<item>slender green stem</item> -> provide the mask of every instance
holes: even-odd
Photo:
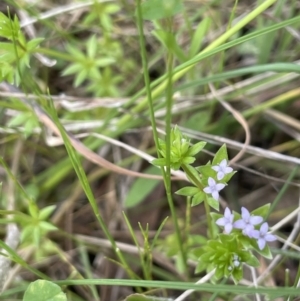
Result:
[[[169,77],[167,89],[167,103],[166,126],[166,137],[167,155],[166,159],[167,163],[167,167],[165,171],[162,167],[162,173],[164,178],[164,182],[169,206],[170,209],[178,243],[185,274],[187,271],[187,260],[185,252],[183,246],[182,239],[179,226],[176,212],[172,196],[171,187],[171,180],[170,157],[170,142],[171,124],[172,94],[172,88],[173,56],[170,51],[168,59],[168,73]],[[137,8],[137,21],[139,33],[140,44],[143,67],[144,77],[147,95],[147,101],[149,105],[150,115],[153,132],[154,139],[157,151],[158,157],[160,157],[159,150],[159,145],[158,134],[156,129],[156,125],[150,83],[146,53],[145,43],[143,29],[143,22],[141,6],[141,0],[136,0]]]
[[[172,216],[173,221],[175,228],[178,243],[181,257],[183,264],[184,272],[187,273],[187,259],[185,250],[178,223],[178,221],[171,190],[171,138],[172,111],[173,97],[173,69],[174,59],[172,51],[168,51],[167,66],[167,78],[166,101],[166,115],[165,120],[166,128],[165,126],[166,138],[166,169],[165,186],[167,193],[167,197]],[[170,25],[170,33],[172,28],[171,20],[167,20],[170,21],[169,27]]]
[[[136,2],[137,6],[137,22],[139,34],[140,48],[141,56],[142,60],[143,70],[145,84],[147,96],[148,106],[149,104],[150,116],[151,122],[154,140],[156,146],[158,157],[159,155],[159,147],[158,134],[156,128],[156,124],[153,105],[152,94],[150,84],[150,79],[148,69],[148,65],[146,51],[144,34],[143,29],[143,22],[141,6],[141,0],[137,0]]]
[[[63,53],[52,49],[44,48],[40,48],[40,47],[33,50],[32,53],[39,53],[43,54],[56,58],[62,59],[66,61],[70,61],[73,62],[78,60],[73,56],[69,54]]]
[[[208,226],[209,231],[209,235],[212,239],[214,235],[213,234],[212,219],[210,213],[210,207],[207,200],[207,196],[206,195],[204,202],[205,209],[206,213]]]
[[[92,208],[94,214],[97,220],[105,235],[110,242],[114,251],[125,269],[130,277],[136,280],[138,277],[131,269],[117,245],[106,224],[101,214],[100,214],[98,206],[90,186],[86,175],[81,165],[78,154],[74,150],[72,145],[66,133],[57,116],[56,110],[52,102],[50,102],[50,109],[47,110],[47,112],[53,119],[61,134],[65,144],[66,149],[74,169],[78,177],[84,191]]]

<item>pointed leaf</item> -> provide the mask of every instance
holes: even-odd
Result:
[[[152,164],[156,166],[166,166],[166,159],[164,158],[157,158],[159,159],[155,159],[151,161],[151,165]]]
[[[201,166],[196,168],[197,172],[198,170],[200,174],[201,173],[203,178],[208,179],[210,177],[216,180],[217,180],[216,177],[216,172],[212,169],[211,165],[204,165],[206,166]]]
[[[218,211],[219,211],[219,202],[213,198],[209,197],[208,196],[207,201],[209,205],[209,206]]]
[[[250,258],[246,261],[247,264],[253,267],[258,267],[260,266],[260,262],[259,261],[255,256],[251,254]]]
[[[188,156],[195,156],[197,154],[205,147],[206,143],[206,142],[201,141],[195,144],[191,147],[189,149],[187,153],[185,154]]]
[[[212,165],[213,166],[219,164],[223,159],[227,159],[225,160],[228,161],[228,157],[226,145],[224,144],[223,144],[216,154],[213,160]]]
[[[194,195],[193,199],[192,197],[192,202],[191,206],[195,206],[203,202],[206,196],[206,194],[205,193],[201,191]]]
[[[189,186],[187,187],[182,188],[174,193],[177,193],[175,194],[186,196],[192,196],[199,192],[199,188],[195,187],[191,187]]]
[[[45,220],[49,218],[52,213],[55,210],[56,206],[57,205],[50,205],[52,206],[48,206],[40,210],[39,215],[39,219],[41,220]]]
[[[271,204],[269,203],[267,204],[262,206],[256,209],[251,212],[251,215],[257,215],[263,217],[265,219],[269,212]]]
[[[191,58],[196,55],[199,50],[200,50],[203,39],[210,26],[211,22],[211,19],[209,18],[204,18],[199,24],[196,29],[196,30],[193,35],[189,52],[189,57]]]

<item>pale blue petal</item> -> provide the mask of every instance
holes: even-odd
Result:
[[[226,159],[224,159],[219,163],[220,167],[226,167],[227,166],[227,162]]]
[[[217,173],[220,169],[220,167],[219,166],[212,166],[212,169],[216,171]]]
[[[260,216],[251,216],[250,218],[250,222],[252,225],[256,225],[260,224],[263,220],[264,219]]]
[[[227,223],[224,228],[226,234],[229,234],[232,230],[233,227],[231,223]]]
[[[214,179],[210,177],[208,179],[208,184],[210,187],[216,185],[216,183]]]
[[[221,226],[225,226],[227,222],[227,219],[223,217],[221,218],[219,218],[216,222],[217,225]]]
[[[224,184],[218,183],[220,184],[216,184],[216,188],[218,191],[222,190],[225,186],[225,184]]]
[[[218,191],[213,191],[212,193],[212,197],[216,200],[218,200],[219,199],[219,195]]]
[[[262,250],[263,250],[266,244],[266,242],[263,238],[259,238],[257,242],[258,244],[259,249]]]
[[[271,234],[266,234],[264,238],[265,238],[266,241],[273,241],[277,240],[276,236]]]
[[[246,218],[248,220],[250,216],[250,214],[248,210],[244,207],[242,207],[241,210],[242,214],[241,214],[243,219],[245,220]]]
[[[220,180],[222,180],[223,179],[225,175],[223,171],[219,171],[217,175],[217,179]]]
[[[252,230],[251,235],[252,238],[258,239],[260,236],[260,232],[257,230]]]
[[[224,173],[225,171],[225,174],[231,173],[233,170],[234,169],[230,167],[226,167]]]
[[[241,220],[238,220],[233,224],[234,228],[240,229],[244,229],[246,226],[246,224],[244,220],[240,219]]]
[[[265,235],[267,233],[269,226],[268,228],[268,223],[266,222],[262,224],[260,228],[260,231],[261,235]]]
[[[224,212],[224,216],[229,220],[231,216],[231,212],[229,208],[227,206]]]
[[[252,238],[252,231],[254,230],[254,226],[250,224],[247,224],[243,232],[244,234],[245,235],[251,238]]]
[[[203,189],[205,193],[210,194],[212,193],[212,191],[211,187],[206,187]]]

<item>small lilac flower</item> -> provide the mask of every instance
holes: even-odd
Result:
[[[274,241],[277,239],[275,235],[268,233],[268,223],[266,222],[261,225],[260,230],[253,230],[252,233],[252,237],[256,239],[257,239],[258,246],[260,250],[263,250],[265,248],[266,242],[273,241]]]
[[[234,170],[232,168],[227,166],[227,161],[228,160],[224,159],[217,165],[215,166],[211,166],[213,167],[211,168],[217,172],[217,179],[219,180],[223,179],[225,175],[230,173]]]
[[[217,183],[216,182],[213,178],[209,177],[208,180],[208,186],[203,189],[205,193],[210,194],[212,194],[212,197],[216,200],[220,199],[219,198],[219,191],[223,189],[225,186],[225,184]]]
[[[234,228],[241,229],[244,235],[249,237],[251,238],[252,237],[252,233],[254,229],[254,226],[260,224],[263,220],[264,219],[260,216],[251,216],[249,212],[246,208],[242,207],[241,210],[242,214],[242,219],[236,221],[233,225]]]
[[[224,213],[224,217],[220,218],[216,221],[216,224],[219,226],[224,226],[224,231],[227,235],[228,234],[232,231],[233,225],[233,223],[234,215],[233,215],[228,207],[227,206]]]

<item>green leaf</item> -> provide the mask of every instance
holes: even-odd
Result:
[[[113,14],[119,11],[120,11],[121,7],[119,5],[115,4],[109,4],[105,6],[105,12],[109,14]]]
[[[194,163],[195,159],[194,157],[184,157],[182,160],[182,164],[184,164],[188,165]]]
[[[114,58],[112,58],[106,57],[108,58],[103,58],[96,60],[95,65],[99,67],[104,67],[116,62]]]
[[[254,255],[250,253],[251,254],[250,258],[246,261],[247,264],[253,267],[258,267],[260,266],[260,262],[259,261]]]
[[[207,179],[210,177],[216,180],[216,172],[213,170],[211,165],[207,165],[203,166],[200,166],[195,169],[201,173],[203,178],[206,179],[206,182],[207,182]]]
[[[194,195],[193,199],[192,197],[192,202],[191,206],[195,206],[203,202],[206,196],[206,194],[205,193],[201,191]]]
[[[35,245],[35,247],[39,248],[40,246],[41,233],[41,229],[39,227],[35,227],[34,226],[32,235],[33,237],[33,241]]]
[[[36,204],[32,202],[30,202],[28,208],[28,210],[30,214],[33,218],[37,219],[38,217],[39,210]]]
[[[197,264],[195,271],[196,275],[198,273],[200,273],[206,270],[207,266],[207,264],[201,261]]]
[[[92,35],[90,39],[88,40],[86,45],[87,47],[87,53],[88,57],[92,59],[93,58],[96,56],[97,48],[97,40],[95,35]]]
[[[75,83],[74,81],[74,86],[77,87],[84,82],[85,78],[86,79],[88,75],[88,70],[86,69],[81,69],[81,70],[76,76]]]
[[[15,15],[13,20],[8,17],[2,13],[0,13],[0,36],[6,39],[12,40],[13,41],[17,39],[18,40],[23,41],[24,39],[20,26],[19,21],[16,15]]]
[[[71,46],[71,44],[67,44],[66,47],[67,51],[71,54],[74,59],[77,58],[75,59],[79,61],[81,60],[85,61],[86,60],[86,56],[79,50],[79,46],[78,49],[75,47]]]
[[[126,196],[125,203],[125,207],[128,208],[133,207],[137,205],[143,201],[155,188],[160,182],[160,180],[154,180],[142,178],[138,178],[133,184],[130,189],[128,195]],[[146,169],[146,173],[151,174],[158,175],[162,174],[161,173],[160,169],[154,166],[150,166],[150,167]]]
[[[211,23],[211,19],[209,18],[204,18],[199,24],[196,29],[196,30],[193,35],[189,52],[189,58],[191,58],[195,56],[199,51],[200,50],[202,41],[205,35],[209,28]]]
[[[181,189],[175,192],[176,194],[186,196],[192,196],[199,192],[199,188],[195,187],[188,186],[188,187],[181,188]]]
[[[166,1],[158,0],[149,0],[144,2],[143,2],[141,6],[143,18],[147,20],[155,20],[170,17],[184,10],[183,4],[181,0],[170,0]]]
[[[57,285],[49,281],[43,280],[37,280],[29,285],[25,292],[23,299],[23,301],[67,301],[66,295],[62,292],[61,288]]]
[[[262,250],[259,249],[257,245],[257,243],[255,240],[255,250],[261,255],[268,259],[272,259],[273,258],[272,254],[268,245],[266,244],[265,248]]]
[[[155,159],[151,161],[151,165],[152,164],[156,166],[166,166],[166,159],[164,158],[157,158],[159,159]]]
[[[253,247],[253,240],[248,237],[249,236],[245,236],[242,234],[241,233],[238,237],[239,242],[242,244],[245,249],[249,249],[249,248]]]
[[[243,270],[241,269],[234,269],[232,273],[232,277],[236,285],[243,277]]]
[[[41,221],[39,222],[39,226],[42,230],[46,230],[47,232],[51,231],[55,231],[59,229],[58,228],[50,223],[45,221]]]
[[[214,276],[217,280],[222,278],[224,276],[224,272],[223,268],[221,268],[218,267],[217,266],[216,271],[214,275]]]
[[[25,122],[24,127],[24,133],[25,137],[29,137],[34,131],[35,129],[39,127],[39,124],[37,120],[36,116],[31,114],[27,121]]]
[[[223,159],[227,159],[225,160],[228,161],[228,157],[226,145],[224,143],[220,149],[219,149],[214,158],[212,164],[212,166],[219,164]]]
[[[219,211],[219,201],[218,201],[213,198],[209,197],[208,196],[207,201],[209,205],[209,206],[218,211]]]
[[[26,47],[28,51],[33,50],[38,47],[40,43],[45,39],[43,38],[36,38],[31,40],[27,43]]]
[[[18,114],[9,121],[7,125],[9,127],[14,127],[19,126],[26,122],[32,114],[27,112],[23,113],[20,113]]]
[[[201,141],[197,143],[191,147],[189,149],[186,154],[186,156],[195,156],[197,154],[205,147],[206,143],[207,142]]]
[[[39,219],[41,220],[45,220],[50,217],[50,216],[55,209],[56,207],[56,205],[50,205],[52,206],[48,206],[40,210],[39,215]]]
[[[63,70],[62,75],[64,76],[72,74],[76,73],[75,74],[81,70],[82,70],[82,66],[80,64],[76,63],[75,63],[73,64],[72,64],[65,69]]]
[[[270,203],[267,204],[262,206],[256,209],[251,212],[251,215],[257,215],[263,217],[264,220],[267,216],[271,205]]]
[[[32,225],[28,225],[24,227],[21,233],[21,241],[23,242],[27,240],[31,240],[32,243],[32,235],[34,228],[34,226]]]

